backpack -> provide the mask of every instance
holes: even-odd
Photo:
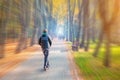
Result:
[[[49,48],[49,45],[48,36],[41,36],[41,47],[44,49]]]

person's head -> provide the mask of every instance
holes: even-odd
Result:
[[[44,28],[43,33],[47,33],[47,29],[45,29]]]

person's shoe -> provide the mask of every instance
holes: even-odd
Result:
[[[46,68],[49,68],[51,66],[48,64],[47,63]]]
[[[44,68],[44,71],[46,71],[46,68]]]
[[[44,71],[46,71],[46,67],[44,67]]]
[[[49,67],[50,66],[46,66],[47,70]]]

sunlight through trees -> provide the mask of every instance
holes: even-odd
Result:
[[[6,56],[4,55],[9,53],[5,53],[6,46],[4,45],[11,43],[17,43],[16,48],[13,52],[18,53],[29,46],[33,46],[33,45],[38,43],[38,38],[39,38],[41,34],[43,29],[47,28],[49,33],[52,38],[53,39],[57,37],[59,38],[60,37],[68,41],[72,42],[72,45],[79,49],[84,49],[85,51],[89,51],[89,47],[91,43],[95,43],[97,45],[95,50],[93,54],[93,56],[97,57],[100,47],[102,44],[106,45],[106,49],[104,63],[105,66],[110,66],[110,55],[111,57],[110,50],[110,46],[111,44],[120,45],[120,22],[119,24],[120,16],[120,1],[118,0],[0,0],[0,58],[2,58]],[[62,34],[61,36],[59,33],[59,29],[61,28],[63,29]]]

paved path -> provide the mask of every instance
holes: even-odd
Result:
[[[43,54],[42,56],[41,52],[36,52],[35,55],[34,55],[27,60],[22,63],[17,67],[6,75],[4,77],[0,78],[0,80],[73,80],[73,78],[71,74],[71,71],[69,65],[70,67],[68,56],[67,58],[68,53],[66,48],[64,44],[61,42],[55,42],[52,47],[50,51],[49,59],[50,63],[50,69],[46,71],[43,71]]]

